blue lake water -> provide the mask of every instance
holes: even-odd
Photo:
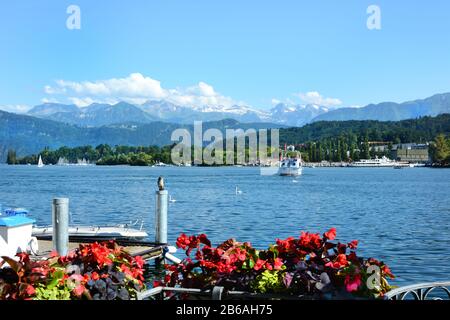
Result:
[[[125,223],[138,219],[144,219],[144,226],[153,240],[154,207],[157,176],[163,175],[166,180],[166,187],[177,201],[169,204],[169,241],[173,243],[180,233],[206,233],[215,244],[232,237],[242,241],[249,241],[257,247],[265,247],[275,239],[298,235],[301,229],[321,233],[336,226],[340,241],[360,240],[358,252],[365,256],[372,256],[384,260],[398,277],[393,283],[397,285],[450,279],[450,169],[409,168],[400,170],[389,168],[304,168],[303,175],[294,182],[292,178],[275,176],[260,176],[258,168],[226,167],[222,168],[85,167],[58,167],[12,166],[0,165],[0,203],[6,206],[26,207],[39,224],[51,224],[51,200],[55,197],[69,197],[72,222],[78,224],[106,224]],[[236,185],[243,192],[239,196],[235,192]]]

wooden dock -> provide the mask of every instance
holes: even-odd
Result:
[[[164,249],[168,245],[162,244],[158,244],[150,242],[139,241],[121,240],[123,241],[117,240],[116,242],[123,247],[126,252],[133,256],[141,256],[145,260],[149,260],[157,258],[162,256]],[[33,257],[40,259],[48,257],[53,249],[53,244],[51,240],[43,239],[38,239],[39,253]],[[73,250],[79,247],[80,244],[87,244],[95,241],[86,239],[82,241],[78,240],[79,241],[71,240],[69,242],[69,250]]]

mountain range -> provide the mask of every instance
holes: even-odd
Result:
[[[139,105],[122,102],[112,105],[95,103],[86,107],[80,108],[74,105],[67,105],[55,103],[48,103],[36,106],[29,111],[27,115],[85,127],[97,127],[127,122],[148,123],[159,121],[181,124],[192,124],[194,120],[203,121],[217,121],[225,119],[233,119],[243,123],[253,123],[257,122],[270,123],[298,127],[317,121],[371,120],[388,121],[396,121],[426,116],[435,116],[439,114],[450,112],[450,93],[436,94],[429,98],[401,103],[387,102],[376,104],[370,104],[364,107],[356,108],[328,108],[324,106],[311,104],[303,105],[294,105],[283,103],[279,103],[269,110],[260,110],[245,106],[234,105],[230,107],[220,106],[206,106],[202,107],[180,106],[164,100],[151,100]]]
[[[8,149],[15,149],[19,156],[40,152],[44,147],[55,148],[63,146],[96,145],[103,143],[114,145],[167,145],[171,143],[170,135],[175,129],[186,128],[192,133],[194,120],[204,120],[203,129],[216,128],[223,132],[227,129],[293,128],[284,130],[285,137],[290,136],[293,143],[313,139],[316,135],[316,131],[332,135],[339,131],[333,130],[341,125],[339,121],[354,120],[365,120],[356,123],[348,122],[341,124],[355,128],[356,124],[361,130],[369,124],[366,120],[394,121],[450,113],[450,93],[435,95],[429,98],[399,104],[390,102],[369,105],[361,108],[342,108],[330,110],[322,106],[312,105],[295,105],[279,104],[267,112],[239,106],[227,107],[210,107],[196,108],[179,106],[166,101],[149,101],[141,105],[137,105],[121,102],[114,105],[104,104],[95,104],[82,108],[72,105],[49,103],[36,106],[26,114],[17,114],[0,111],[0,162],[4,162]],[[444,117],[439,124],[448,121],[448,117]],[[330,131],[326,131],[328,126]]]

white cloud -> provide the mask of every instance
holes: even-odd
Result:
[[[300,93],[294,95],[298,96],[304,103],[309,104],[313,104],[322,106],[327,107],[331,107],[338,106],[342,104],[342,100],[335,98],[326,98],[322,96],[319,92],[315,91],[310,91],[312,92]]]
[[[185,88],[167,89],[162,87],[160,81],[145,76],[139,73],[133,73],[124,78],[115,78],[104,80],[76,82],[75,81],[57,80],[56,85],[52,86],[48,85],[44,87],[44,92],[51,96],[57,96],[62,97],[74,104],[83,107],[95,102],[113,104],[120,101],[124,101],[137,104],[141,104],[148,100],[154,100],[164,99],[179,105],[190,106],[200,108],[206,106],[216,106],[221,105],[228,107],[238,103],[231,98],[221,95],[214,90],[213,86],[201,81],[196,85]]]
[[[271,104],[274,106],[279,104],[280,102],[281,104],[281,101],[277,99],[273,98],[272,100],[271,98]]]
[[[0,105],[0,110],[13,113],[26,113],[29,109],[30,111],[31,107],[27,105]]]

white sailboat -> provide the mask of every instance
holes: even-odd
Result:
[[[37,165],[39,168],[44,167],[44,163],[43,163],[41,155],[39,155],[38,165]]]

